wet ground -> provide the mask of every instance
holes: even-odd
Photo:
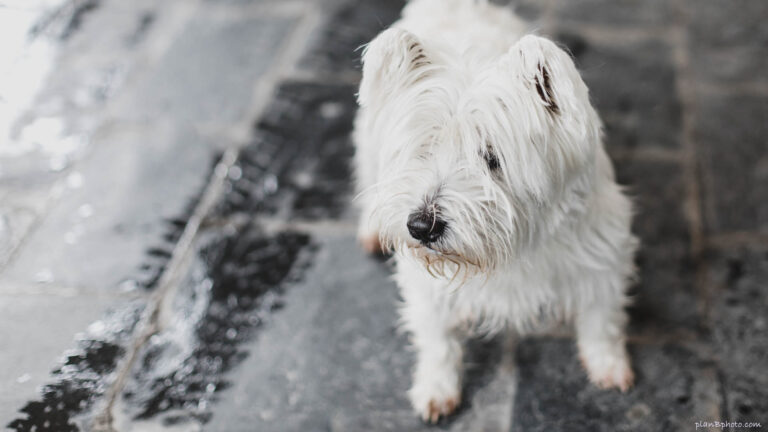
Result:
[[[427,430],[412,413],[405,397],[413,357],[396,325],[397,294],[388,262],[363,256],[354,243],[355,215],[350,203],[350,133],[359,76],[358,48],[397,17],[400,1],[218,0],[180,1],[40,0],[0,2],[0,75],[0,342],[0,419],[10,430],[25,431],[184,431]],[[564,43],[574,55],[606,125],[607,145],[622,183],[628,184],[639,208],[634,230],[643,240],[630,329],[630,348],[637,375],[637,386],[626,394],[598,390],[586,383],[569,334],[544,334],[513,345],[502,339],[474,341],[467,357],[467,391],[460,412],[434,428],[459,431],[604,430],[694,430],[701,421],[758,422],[768,426],[768,323],[764,312],[768,303],[768,209],[764,199],[768,181],[768,30],[764,24],[768,9],[762,0],[606,1],[525,0],[511,3],[542,32]]]

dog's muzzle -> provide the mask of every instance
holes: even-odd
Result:
[[[444,220],[440,219],[436,211],[419,211],[409,215],[407,223],[407,227],[410,234],[413,238],[424,244],[434,243],[444,234],[447,224]]]

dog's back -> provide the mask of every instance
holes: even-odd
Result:
[[[393,26],[410,31],[426,43],[437,45],[441,48],[462,56],[471,56],[473,60],[492,60],[502,54],[529,30],[527,24],[514,15],[511,10],[480,0],[412,0],[404,9],[401,20]]]

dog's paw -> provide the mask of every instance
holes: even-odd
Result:
[[[374,234],[370,235],[363,235],[359,236],[358,240],[361,246],[365,252],[371,255],[380,255],[384,253],[378,234]]]
[[[437,382],[429,383],[416,383],[409,392],[409,397],[413,407],[422,420],[428,423],[435,423],[442,417],[448,416],[454,412],[460,403],[461,397],[461,392],[458,386]]]
[[[634,383],[634,374],[632,370],[628,359],[626,355],[606,355],[597,359],[594,358],[589,360],[583,357],[581,359],[591,382],[598,387],[604,389],[616,388],[624,392],[630,389]]]

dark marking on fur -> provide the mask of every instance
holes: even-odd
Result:
[[[413,43],[408,50],[413,52],[413,56],[411,60],[411,69],[412,71],[423,66],[430,64],[429,60],[428,60],[423,48],[418,41]]]
[[[487,164],[489,169],[492,171],[496,171],[500,166],[500,162],[498,156],[490,150],[487,150],[483,155],[484,158]]]
[[[553,91],[551,85],[551,79],[548,70],[539,64],[539,68],[541,72],[542,80],[540,81],[538,76],[535,77],[535,83],[537,92],[546,105],[545,105],[548,111],[553,114],[559,114],[559,108],[555,101]]]

